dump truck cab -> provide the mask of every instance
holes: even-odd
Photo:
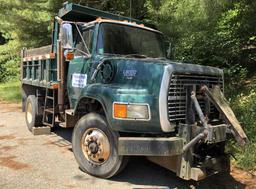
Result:
[[[27,125],[32,132],[35,128],[45,125],[52,127],[56,125],[58,118],[59,126],[67,128],[74,127],[72,141],[73,152],[81,169],[89,174],[105,178],[111,177],[118,173],[124,168],[129,156],[146,156],[149,160],[175,172],[180,177],[187,180],[200,180],[211,174],[229,170],[229,156],[224,152],[227,133],[233,134],[240,144],[244,145],[247,138],[223,94],[224,90],[224,80],[223,71],[217,68],[171,61],[168,57],[168,47],[163,33],[144,25],[140,21],[115,15],[94,9],[70,3],[65,5],[59,12],[54,21],[52,44],[46,48],[49,53],[45,55],[45,49],[23,50],[22,73],[23,105],[25,111]]]
[[[74,49],[68,52],[74,53],[74,58],[69,63],[67,78],[67,89],[70,100],[70,107],[74,109],[74,113],[81,110],[80,103],[88,97],[94,98],[104,107],[111,107],[103,109],[110,123],[116,124],[115,129],[122,131],[135,131],[131,126],[131,122],[143,121],[136,123],[143,125],[138,128],[138,131],[147,132],[163,132],[156,124],[148,123],[152,120],[156,121],[156,117],[155,113],[150,111],[150,105],[152,108],[155,102],[154,95],[158,95],[156,90],[160,91],[158,86],[152,86],[157,84],[155,80],[148,81],[148,76],[154,73],[160,87],[163,65],[167,62],[165,49],[164,36],[160,32],[135,23],[130,23],[127,21],[117,21],[102,19],[98,19],[88,24],[84,24],[81,33],[89,46],[86,48],[82,41],[78,42],[74,42]],[[134,117],[125,117],[116,112],[113,112],[112,107],[123,101],[122,98],[129,98],[129,104],[136,103],[141,104],[141,109],[147,115],[138,115]],[[88,56],[84,53],[88,47]],[[151,119],[152,115],[155,118]],[[142,126],[145,124],[149,126]]]

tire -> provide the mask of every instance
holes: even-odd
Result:
[[[112,177],[121,171],[124,167],[127,162],[126,157],[118,155],[117,147],[119,134],[108,127],[105,117],[95,113],[89,113],[81,118],[77,123],[73,131],[72,140],[72,147],[74,155],[78,163],[81,170],[91,175],[102,178],[108,178]],[[96,148],[91,148],[92,145]],[[98,140],[100,142],[94,142]],[[96,158],[93,158],[95,154]],[[105,140],[101,140],[104,138]]]
[[[33,95],[29,95],[26,101],[25,112],[25,118],[27,126],[30,132],[31,131],[33,127],[37,127],[41,125],[42,125],[42,115],[38,115],[38,102],[37,98]]]
[[[27,96],[23,88],[22,91],[22,102],[21,100],[22,104],[22,112],[25,112],[26,110],[26,104]]]

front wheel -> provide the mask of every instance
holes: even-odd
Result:
[[[124,164],[127,162],[125,157],[118,155],[117,149],[118,133],[113,131],[108,127],[106,119],[102,116],[98,114],[94,113],[89,113],[81,118],[76,125],[73,132],[72,141],[72,146],[73,152],[78,163],[81,169],[85,172],[92,175],[103,178],[109,178],[120,172],[124,168]]]

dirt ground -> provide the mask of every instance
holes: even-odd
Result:
[[[19,104],[10,104],[0,103],[0,189],[21,188],[75,188],[97,188],[101,189],[110,188],[120,188],[124,189],[129,188],[145,188],[149,189],[156,188],[167,189],[165,188],[181,189],[186,188],[237,189],[256,189],[256,177],[247,172],[238,169],[233,167],[230,175],[215,175],[197,183],[184,181],[176,177],[175,174],[148,161],[144,158],[138,157],[132,158],[127,167],[122,173],[115,177],[107,180],[93,177],[80,171],[73,155],[70,141],[71,139],[72,129],[66,129],[58,128],[54,129],[51,135],[33,136],[26,128],[24,117]]]

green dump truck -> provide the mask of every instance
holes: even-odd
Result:
[[[176,173],[178,177],[188,180],[199,180],[216,173],[229,170],[229,156],[224,152],[227,135],[233,135],[242,146],[247,142],[247,137],[233,113],[223,95],[224,85],[223,71],[217,68],[169,61],[168,48],[164,35],[161,32],[146,26],[140,21],[112,14],[76,4],[67,3],[59,12],[54,21],[51,45],[35,49],[28,50],[23,47],[21,68],[22,84],[22,107],[25,112],[26,123],[30,131],[43,126],[53,127],[58,126],[66,128],[74,127],[72,139],[72,149],[80,168],[85,172],[98,177],[109,178],[119,173],[126,166],[129,156],[145,156],[151,161]]]

